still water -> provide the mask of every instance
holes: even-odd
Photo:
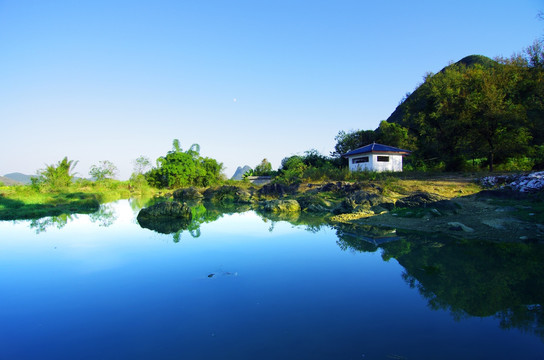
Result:
[[[104,205],[98,214],[68,216],[30,221],[0,222],[0,359],[544,359],[544,250],[538,245],[497,245],[420,236],[368,228],[335,227],[305,218],[271,219],[253,212],[201,214],[201,220],[186,230],[167,235],[141,227],[135,219],[139,206],[132,200]]]

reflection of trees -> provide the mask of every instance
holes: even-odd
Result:
[[[141,196],[137,197],[134,197],[129,199],[129,203],[131,208],[136,215],[142,208],[152,205],[158,201],[164,201],[164,199],[160,198]]]
[[[345,224],[335,225],[336,230],[336,234],[338,238],[337,243],[340,248],[345,251],[345,250],[349,249],[362,252],[375,252],[378,248],[379,245],[392,241],[398,242],[399,239],[394,230],[380,228],[367,225]]]
[[[192,217],[190,221],[183,219],[168,217],[147,218],[138,220],[141,227],[149,229],[162,234],[173,234],[173,241],[177,243],[181,241],[182,233],[187,233],[194,238],[198,238],[201,234],[200,226],[205,223],[214,222],[225,215],[251,210],[248,205],[231,204],[225,205],[217,205],[206,202],[206,203],[195,202],[188,204],[191,209]]]
[[[536,244],[505,243],[501,244],[479,241],[461,241],[441,238],[430,235],[423,236],[411,234],[404,236],[401,240],[382,244],[384,261],[394,257],[405,269],[403,279],[412,287],[417,288],[420,293],[428,302],[428,306],[434,310],[443,309],[449,311],[456,320],[471,316],[485,317],[492,316],[500,319],[500,327],[506,329],[515,328],[536,334],[544,340],[544,311],[542,307],[544,303],[544,246]],[[346,246],[359,251],[370,251],[344,234],[339,240],[341,247]]]
[[[261,217],[264,222],[271,222],[269,230],[271,232],[274,230],[275,223],[283,221],[289,222],[291,224],[297,226],[304,226],[305,230],[315,233],[319,232],[324,227],[330,227],[326,216],[322,214],[299,212],[289,212],[285,213],[273,212],[267,212],[256,210],[257,214]]]
[[[44,232],[49,228],[56,227],[54,228],[60,229],[64,227],[67,223],[75,218],[77,219],[77,216],[72,214],[60,214],[62,215],[31,220],[30,224],[30,228],[35,229],[37,235],[38,234]]]
[[[90,221],[94,223],[98,223],[98,225],[104,227],[108,227],[112,225],[118,217],[112,205],[113,204],[102,204],[99,209],[99,210],[93,213],[89,214]]]

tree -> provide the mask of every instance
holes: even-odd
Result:
[[[252,173],[253,176],[267,176],[271,175],[272,171],[272,165],[266,158],[262,160],[260,164],[256,166]]]
[[[465,86],[467,91],[463,108],[460,114],[460,122],[467,124],[469,132],[468,138],[472,145],[479,145],[487,155],[490,171],[493,171],[496,156],[500,155],[504,158],[527,152],[527,146],[531,137],[525,123],[526,117],[526,111],[515,96],[518,85],[518,78],[513,70],[505,65],[485,71],[480,68],[470,69],[467,73]]]
[[[409,134],[408,129],[401,126],[401,125],[394,123],[389,123],[386,121],[382,121],[379,126],[376,130],[378,142],[391,146],[411,150],[413,151],[415,148],[415,137]]]
[[[157,159],[157,167],[146,173],[146,178],[151,185],[161,188],[175,188],[185,186],[210,186],[218,183],[223,179],[222,174],[223,165],[214,159],[200,156],[200,146],[194,143],[187,151],[183,151],[177,138],[173,140],[173,148],[164,156]]]
[[[107,179],[112,179],[116,177],[117,171],[117,167],[111,162],[107,160],[102,160],[104,161],[100,161],[98,165],[92,165],[88,174],[97,181],[103,181]]]
[[[66,157],[55,165],[46,165],[46,168],[38,171],[38,177],[32,179],[34,185],[39,185],[43,184],[55,189],[67,187],[72,184],[72,182],[74,175],[73,171],[78,162],[79,161],[70,160]]]
[[[279,175],[276,179],[276,181],[284,183],[288,185],[300,183],[302,180],[304,173],[304,171],[307,167],[303,162],[300,156],[295,155],[290,157],[284,158],[282,161],[282,167]]]
[[[358,148],[372,143],[376,141],[377,137],[375,131],[371,130],[353,130],[349,132],[340,131],[334,139],[338,142],[335,146],[335,151],[331,153],[331,156],[339,157],[346,153],[350,151]]]
[[[148,157],[143,156],[139,156],[138,158],[133,161],[134,166],[134,170],[133,172],[138,175],[141,175],[145,173],[151,166],[151,162]]]

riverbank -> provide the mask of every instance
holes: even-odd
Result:
[[[542,201],[543,193],[534,187],[534,178],[518,177],[511,178],[515,188],[509,187],[507,182],[487,191],[488,185],[469,177],[448,175],[422,180],[389,179],[354,183],[341,182],[306,183],[289,186],[278,184],[269,184],[261,187],[247,186],[243,187],[231,186],[203,189],[190,188],[177,190],[170,195],[177,201],[205,201],[217,204],[243,204],[262,213],[289,220],[299,213],[313,214],[332,224],[368,225],[388,228],[431,233],[440,233],[462,239],[485,239],[498,242],[544,242],[544,206]],[[521,179],[525,179],[526,187],[520,187]],[[531,187],[532,191],[520,191]]]
[[[0,220],[36,219],[47,216],[57,216],[61,214],[88,213],[92,213],[98,211],[100,204],[121,199],[126,199],[143,193],[131,188],[126,184],[119,182],[118,183],[90,185],[84,186],[76,186],[76,185],[55,191],[47,191],[35,189],[30,186],[9,186],[0,187]],[[151,189],[146,189],[145,195],[151,196],[158,191]]]
[[[275,183],[260,186],[239,182],[211,188],[185,188],[172,191],[147,188],[145,195],[160,200],[194,203],[203,202],[225,208],[253,210],[275,217],[289,219],[298,214],[307,214],[320,219],[325,223],[373,226],[431,233],[441,233],[464,239],[486,239],[499,242],[544,242],[544,192],[537,187],[540,175],[534,175],[494,179],[487,177],[479,181],[474,177],[457,174],[445,174],[423,179],[402,179],[393,177],[357,182],[314,182],[288,186]],[[40,192],[29,186],[0,188],[0,220],[33,219],[64,214],[97,212],[101,203],[141,196],[142,192],[120,182],[105,186],[98,184],[82,187],[76,186],[55,192]]]

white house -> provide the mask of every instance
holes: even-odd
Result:
[[[401,149],[381,144],[374,143],[351,151],[342,156],[348,158],[350,171],[375,171],[379,172],[384,171],[402,171],[403,167],[403,156],[409,155],[411,151]]]

